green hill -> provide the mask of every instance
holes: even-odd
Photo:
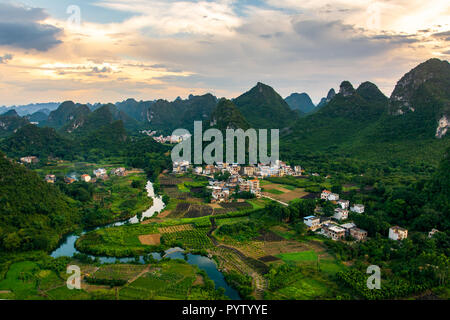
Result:
[[[56,246],[62,235],[74,229],[81,220],[81,216],[70,200],[66,197],[55,187],[46,183],[34,172],[20,165],[9,160],[0,153],[0,251],[48,250]]]
[[[124,126],[122,121],[120,120],[102,126],[95,130],[87,132],[84,136],[80,138],[80,154],[85,153],[90,153],[92,152],[100,154],[102,156],[116,155],[122,153],[126,149],[125,145],[128,139],[127,133]]]
[[[283,99],[273,88],[259,82],[254,88],[233,100],[234,103],[253,128],[257,129],[266,128],[285,128],[292,124],[295,120],[299,118],[298,114],[290,108],[288,104]]]
[[[340,92],[318,111],[297,121],[287,134],[282,137],[281,152],[283,158],[292,160],[309,159],[319,156],[328,159],[346,157],[367,161],[397,163],[418,163],[425,161],[431,165],[436,165],[443,152],[449,145],[448,135],[442,136],[442,140],[436,138],[439,119],[448,115],[449,97],[449,73],[448,62],[433,59],[415,68],[399,81],[391,99],[386,98],[375,85],[369,82],[363,83],[355,90],[349,82],[345,81],[341,84]],[[402,108],[393,110],[393,106],[399,106],[400,101]]]
[[[45,158],[49,156],[65,158],[73,154],[74,143],[58,134],[55,129],[46,127],[47,128],[40,128],[34,125],[29,124],[21,128],[17,132],[0,143],[0,149],[5,152],[11,157],[20,157],[32,155],[37,156],[40,158]]]
[[[284,100],[287,102],[291,109],[300,111],[302,113],[308,113],[314,110],[315,106],[307,93],[293,93]]]
[[[134,99],[127,99],[127,100],[120,102],[119,102],[115,104],[118,109],[119,110],[126,113],[126,114],[134,119],[139,122],[148,122],[148,111],[153,101],[139,101],[139,102]]]
[[[209,120],[211,115],[217,104],[217,98],[210,94],[199,96],[195,96],[191,95],[188,100],[178,99],[172,102],[165,100],[159,100],[149,106],[148,119],[148,123],[152,129],[162,130],[169,133],[178,128],[184,128],[188,130],[192,130],[194,125],[194,121],[202,121]]]
[[[85,117],[91,112],[88,107],[84,105],[75,104],[74,102],[70,101],[66,101],[61,104],[58,108],[50,113],[46,122],[41,125],[58,129],[66,125],[71,122],[75,124],[82,122]]]
[[[249,124],[241,113],[237,108],[232,101],[222,98],[217,105],[211,116],[211,125],[221,130],[226,130],[227,128],[234,129],[241,129],[246,130],[251,127]]]
[[[9,135],[15,132],[22,127],[28,124],[29,123],[27,119],[20,117],[15,110],[11,110],[1,115],[0,116],[0,137],[4,137]]]

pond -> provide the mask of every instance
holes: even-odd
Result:
[[[225,293],[231,300],[239,300],[241,299],[237,291],[228,285],[225,280],[224,276],[217,268],[217,264],[211,259],[207,257],[188,253],[186,261],[190,264],[198,266],[202,271],[203,269],[214,282],[217,288],[221,287],[225,289]],[[88,231],[111,227],[119,226],[123,225],[127,222],[133,224],[139,223],[139,219],[135,216],[124,222],[119,222],[93,229],[83,231],[80,235],[70,234],[61,242],[60,246],[51,253],[51,256],[55,258],[63,256],[72,257],[75,253],[79,253],[75,246],[77,239]],[[155,196],[152,182],[148,181],[146,188],[148,193],[148,196],[153,198],[153,205],[146,211],[142,215],[142,219],[146,217],[151,217],[157,212],[161,212],[165,206],[160,196]],[[101,263],[114,263],[118,262],[125,263],[136,262],[134,257],[127,258],[103,257],[89,256],[92,258],[98,258]],[[164,257],[172,259],[185,259],[184,250],[176,247],[166,250]],[[150,253],[157,261],[163,258],[160,253]],[[139,263],[144,263],[144,256],[139,256]]]

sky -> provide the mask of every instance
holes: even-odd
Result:
[[[0,106],[67,100],[83,103],[104,103],[121,101],[130,98],[145,100],[185,98],[190,94],[197,95],[211,93],[219,97],[235,98],[259,82],[268,84],[284,97],[294,92],[307,92],[316,104],[332,88],[338,89],[341,82],[348,79],[355,87],[365,81],[372,81],[389,97],[398,79],[418,64],[430,58],[450,59],[450,3],[446,0],[387,0],[383,1],[357,0],[230,0],[204,1],[182,0],[28,0],[16,1],[0,0]]]

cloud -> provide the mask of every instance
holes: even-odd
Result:
[[[446,31],[444,32],[434,33],[432,36],[441,40],[442,41],[444,41],[449,42],[450,40],[450,31]]]
[[[31,8],[5,3],[0,3],[0,45],[2,45],[24,49],[34,49],[40,51],[46,51],[63,42],[59,39],[62,29],[52,25],[41,22],[48,17],[47,13],[42,9],[38,8]]]
[[[10,60],[12,60],[13,56],[14,55],[8,54],[3,55],[5,56],[0,56],[0,64],[5,64]]]
[[[96,66],[96,67],[93,68],[91,72],[94,73],[111,73],[112,71],[113,70],[109,67],[105,66],[102,68],[100,68]]]
[[[10,6],[9,14],[0,9],[0,24],[46,26],[60,30],[61,35],[45,29],[47,36],[34,43],[32,37],[6,52],[14,53],[14,64],[2,68],[0,76],[0,97],[14,103],[31,95],[29,88],[34,88],[33,97],[66,98],[79,97],[85,101],[107,99],[120,100],[129,96],[140,99],[173,98],[191,93],[199,94],[209,92],[220,96],[235,97],[259,81],[270,84],[284,96],[294,92],[308,92],[316,102],[332,87],[336,87],[345,78],[355,84],[368,80],[374,82],[388,95],[399,78],[407,71],[419,63],[433,56],[440,56],[448,50],[443,32],[448,29],[440,11],[439,0],[430,0],[431,4],[419,4],[420,0],[400,0],[380,1],[380,27],[368,22],[372,16],[365,0],[338,0],[332,4],[327,0],[199,0],[85,0],[100,11],[108,8],[121,14],[126,13],[126,18],[106,22],[91,15],[83,15],[83,23],[78,30],[65,26],[63,35],[60,26],[64,25],[65,16],[49,17],[45,10]],[[20,49],[27,46],[49,48],[53,50],[28,53]],[[66,87],[54,87],[49,91],[40,91],[39,86],[44,87],[59,81]],[[49,11],[54,12],[57,5],[49,4]],[[54,44],[62,40],[61,46]]]

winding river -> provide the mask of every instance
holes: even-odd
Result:
[[[231,300],[239,300],[241,299],[237,291],[227,284],[222,273],[218,270],[215,262],[208,257],[187,253],[187,262],[192,265],[196,265],[201,269],[205,271],[214,282],[217,288],[221,287],[225,289],[225,293]],[[121,226],[127,223],[136,224],[140,222],[136,215],[135,216],[126,221],[113,223],[105,226],[98,227],[94,229],[86,229],[79,236],[73,233],[66,236],[58,248],[51,253],[51,256],[55,258],[63,256],[71,257],[79,251],[75,247],[75,243],[79,237],[87,232],[104,228]],[[165,208],[165,206],[161,196],[156,196],[154,192],[153,184],[148,180],[146,187],[147,192],[149,197],[153,198],[153,204],[149,209],[142,213],[142,219],[151,217],[160,212]],[[114,263],[118,262],[125,263],[136,261],[134,257],[126,258],[109,257],[99,256],[100,257],[90,256],[93,258],[98,258],[101,263]],[[184,259],[184,250],[180,248],[171,248],[166,251],[164,257],[172,259]],[[150,254],[157,260],[159,260],[163,258],[160,253],[155,252]],[[144,257],[140,255],[139,260],[140,263],[144,263]]]

